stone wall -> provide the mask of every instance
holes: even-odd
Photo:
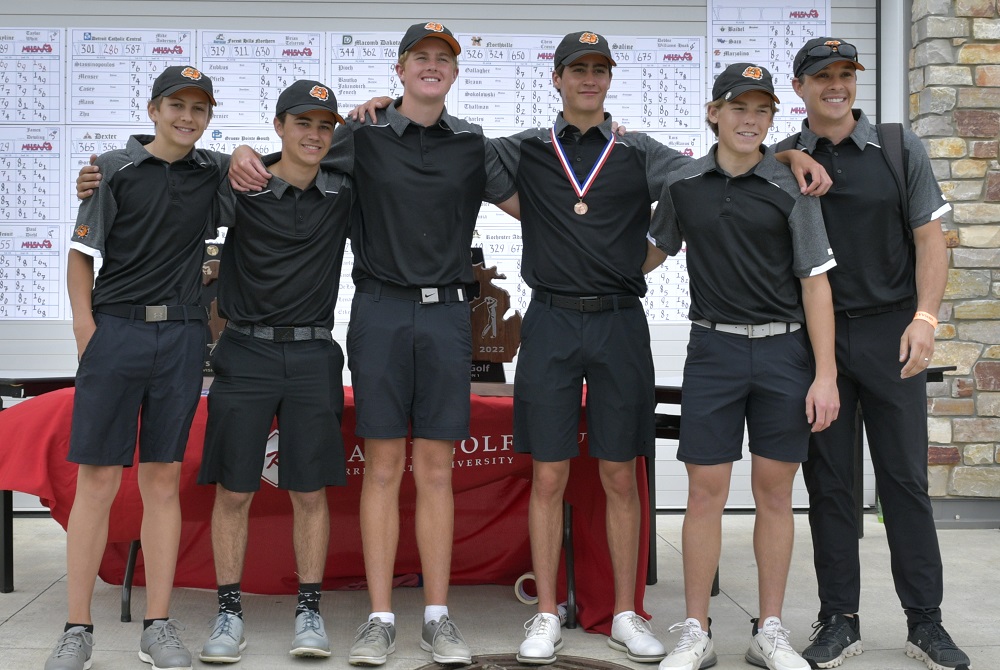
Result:
[[[957,365],[943,382],[928,384],[930,493],[936,497],[1000,497],[1000,164],[997,159],[1000,142],[1000,0],[915,0],[912,5],[912,45],[909,68],[911,129],[924,140],[938,181],[954,210],[944,221],[949,252],[949,279],[939,317],[936,352],[931,365]]]

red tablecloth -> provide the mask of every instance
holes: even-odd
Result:
[[[531,459],[512,450],[512,399],[472,396],[472,439],[456,443],[454,460],[455,526],[451,584],[512,584],[531,567],[527,520],[531,472]],[[41,395],[0,413],[0,488],[38,495],[65,528],[75,493],[77,467],[66,461],[74,389],[66,389]],[[609,634],[613,604],[612,571],[605,533],[604,495],[594,458],[574,459],[565,499],[573,506],[578,622],[588,630]],[[248,593],[295,593],[297,588],[291,533],[291,507],[287,494],[270,484],[265,467],[260,490],[252,503],[248,555],[242,585]],[[353,434],[355,422],[352,391],[347,387],[343,427],[348,470],[348,486],[328,488],[331,517],[331,538],[323,588],[364,588],[364,572],[358,516],[358,507],[364,467],[362,441]],[[206,421],[206,401],[203,397],[192,425],[181,477],[183,525],[175,585],[214,589],[215,583],[210,537],[210,519],[215,487],[196,485]],[[108,545],[99,574],[104,581],[115,584],[122,583],[129,542],[138,538],[142,508],[134,467],[124,470],[121,487],[112,510]],[[415,491],[411,474],[403,477],[400,501],[401,533],[395,569],[398,583],[417,584],[420,567],[413,527]],[[642,614],[648,536],[641,532],[635,609]],[[649,520],[645,471],[640,458],[638,478],[644,529]],[[141,552],[134,582],[144,584]],[[581,422],[582,446],[586,448],[586,428]]]

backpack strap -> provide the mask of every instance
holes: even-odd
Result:
[[[906,180],[906,163],[903,145],[903,128],[901,123],[879,123],[876,127],[883,156],[896,183],[899,194],[905,237],[913,244],[913,232],[909,224],[908,209],[908,192]]]

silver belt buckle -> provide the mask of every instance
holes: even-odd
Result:
[[[420,304],[432,304],[441,302],[438,288],[420,288],[421,297]]]
[[[167,306],[164,305],[145,306],[145,322],[159,322],[167,320]]]

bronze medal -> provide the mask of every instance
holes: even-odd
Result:
[[[615,145],[615,136],[612,134],[600,156],[591,169],[585,182],[581,184],[572,169],[553,126],[550,130],[550,135],[553,147],[564,172],[578,199],[573,208],[576,214],[582,216],[588,213],[589,207],[583,200],[603,167]]]

